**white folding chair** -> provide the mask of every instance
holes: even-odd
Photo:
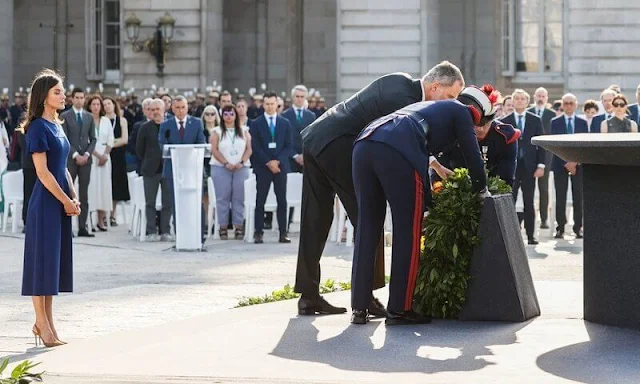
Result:
[[[208,229],[207,238],[213,234],[214,238],[219,238],[218,229],[219,231],[219,225],[217,222],[216,201],[216,197],[214,185],[211,177],[207,177],[208,194],[208,198],[209,202],[207,215],[208,221]]]
[[[347,233],[346,236],[346,246],[352,246],[353,242],[354,229],[353,225],[350,221],[347,214],[345,209],[341,201],[339,201],[339,211],[337,219],[337,238],[336,240],[337,244],[341,244],[342,234],[346,226]]]
[[[287,191],[286,196],[287,204],[289,208],[287,211],[287,215],[289,215],[290,210],[293,206],[295,212],[299,215],[301,210],[302,196],[302,191],[303,175],[300,173],[289,173],[287,176]]]
[[[251,174],[244,183],[245,209],[245,235],[244,240],[247,242],[253,242],[254,240],[255,225],[254,222],[255,211],[256,197],[256,181],[255,174]]]
[[[2,178],[2,189],[4,196],[4,210],[2,224],[3,228],[3,232],[6,232],[8,224],[8,218],[11,212],[12,222],[12,233],[18,233],[18,225],[21,218],[21,212],[23,201],[23,180],[24,176],[22,170],[19,170],[5,173]]]

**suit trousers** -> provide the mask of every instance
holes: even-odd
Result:
[[[90,162],[82,166],[76,164],[75,160],[71,160],[68,166],[68,170],[74,183],[77,176],[79,189],[78,193],[80,202],[81,213],[78,218],[79,231],[88,230],[86,225],[89,211],[88,200],[88,189],[91,173],[91,164]]]
[[[539,207],[540,217],[542,222],[546,222],[548,218],[549,200],[549,175],[551,167],[551,161],[545,161],[544,176],[537,179],[539,194]]]
[[[573,229],[575,233],[578,233],[582,227],[583,213],[583,202],[582,179],[583,170],[581,166],[578,165],[576,175],[570,176],[567,171],[554,173],[554,183],[556,191],[556,212],[557,230],[564,233],[564,227],[567,222],[566,213],[566,201],[569,177],[571,178],[573,206],[573,216],[574,224]]]
[[[28,209],[29,201],[33,191],[35,184],[37,180],[37,176],[36,172],[34,168],[23,168],[23,173],[24,177],[23,184],[23,198],[22,217],[24,225],[26,226],[26,217]]]
[[[419,268],[420,252],[420,245],[424,207],[424,181],[422,177],[400,152],[386,144],[365,140],[354,145],[353,158],[353,178],[359,212],[355,243],[352,273],[351,303],[353,309],[363,310],[368,308],[372,298],[370,288],[373,284],[375,252],[378,245],[377,236],[383,230],[386,213],[387,200],[391,208],[393,221],[392,272],[389,288],[388,310],[398,313],[411,310],[413,305],[413,297]]]
[[[317,157],[304,149],[303,185],[302,196],[300,238],[296,274],[295,291],[307,297],[315,297],[319,295],[319,287],[321,276],[320,259],[324,249],[334,217],[334,202],[336,193],[341,201],[351,222],[357,230],[358,216],[358,209],[352,175],[352,152],[354,136],[347,136],[336,139],[325,148]],[[376,250],[374,283],[371,288],[378,289],[385,286],[384,248],[382,231],[378,235],[378,246]]]
[[[163,179],[161,173],[151,176],[143,176],[143,182],[145,198],[146,234],[146,235],[155,234],[157,225],[157,219],[156,202],[158,189],[161,188],[161,193],[162,207],[160,217],[159,234],[170,234],[170,221],[172,210],[172,202],[171,198],[172,194],[166,179]]]
[[[530,239],[534,239],[535,227],[535,209],[534,202],[535,180],[534,174],[525,168],[524,160],[520,159],[519,158],[516,170],[513,191],[513,195],[514,203],[517,199],[518,191],[521,187],[522,190],[524,206],[524,223],[527,236]]]
[[[260,170],[255,172],[256,178],[256,189],[255,226],[255,234],[262,234],[264,227],[264,220],[258,220],[264,217],[264,208],[271,184],[273,183],[277,202],[277,217],[280,234],[287,234],[287,202],[286,198],[287,176],[286,172],[281,172],[274,174],[267,170]]]

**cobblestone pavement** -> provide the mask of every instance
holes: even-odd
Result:
[[[91,239],[74,239],[74,294],[62,294],[54,300],[54,309],[59,333],[66,339],[82,339],[120,331],[144,328],[231,308],[244,296],[263,295],[294,281],[298,239],[294,232],[291,244],[278,244],[275,233],[267,234],[265,245],[248,244],[240,241],[208,241],[207,252],[175,252],[169,243],[142,243],[130,238],[125,227],[120,226]],[[34,346],[30,330],[34,320],[30,298],[20,296],[21,283],[23,239],[21,235],[0,234],[0,356],[19,354]],[[548,237],[541,236],[541,245],[527,248],[534,280],[577,281],[582,280],[582,242],[571,240],[556,241]],[[349,281],[352,250],[344,245],[328,244],[322,260],[323,279],[332,278],[338,281]],[[392,248],[387,248],[388,259]]]

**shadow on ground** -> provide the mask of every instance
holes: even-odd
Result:
[[[271,355],[287,359],[323,363],[339,369],[351,371],[369,371],[385,373],[402,372],[427,373],[480,370],[494,363],[485,358],[493,355],[489,346],[512,344],[516,342],[516,333],[530,323],[455,322],[455,327],[451,326],[454,321],[435,321],[430,325],[414,326],[386,327],[384,338],[380,345],[375,345],[371,338],[379,327],[384,327],[384,320],[375,320],[364,326],[350,326],[337,336],[318,341],[319,330],[313,325],[313,318],[299,317],[291,319],[281,339]]]
[[[585,326],[589,335],[589,341],[560,348],[546,353],[538,357],[537,362],[538,367],[547,372],[560,377],[589,384],[614,383],[618,384],[627,383],[639,383],[640,377],[640,331],[624,329],[585,322]]]

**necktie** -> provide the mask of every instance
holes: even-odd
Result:
[[[521,131],[523,137],[524,133],[523,116],[521,115],[519,115],[518,118],[517,128]]]
[[[573,128],[572,121],[572,117],[570,117],[568,118],[567,129],[567,134],[573,134]]]
[[[269,118],[270,122],[269,123],[269,127],[272,139],[272,142],[275,141],[275,126],[274,119],[271,115]]]
[[[297,112],[297,119],[298,123],[302,124],[303,120],[302,111],[302,109],[298,109]]]
[[[539,116],[542,116],[542,111],[540,108],[537,112],[538,117]]]
[[[81,113],[78,112],[76,115],[76,117],[77,123],[80,128],[82,127],[82,120]]]
[[[184,139],[185,131],[184,125],[184,121],[180,120],[182,121],[179,121],[179,126],[180,124],[179,131],[181,139]]]
[[[521,115],[518,116],[517,128],[521,131],[521,135],[520,139],[521,141],[523,136],[524,138],[524,133],[523,116]],[[523,146],[519,145],[518,147],[519,151],[519,158],[523,158],[524,156],[524,150]]]

